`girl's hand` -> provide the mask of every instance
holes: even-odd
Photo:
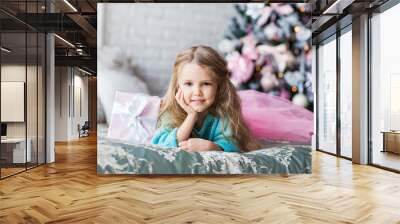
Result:
[[[179,87],[176,95],[175,98],[176,99],[178,103],[184,111],[188,114],[196,114],[197,112],[184,101],[184,96],[183,92]]]
[[[219,151],[221,150],[219,146],[212,142],[211,141],[199,138],[190,138],[189,140],[183,141],[179,143],[180,148],[184,150],[189,152],[210,151]]]

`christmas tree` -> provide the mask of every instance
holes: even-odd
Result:
[[[305,3],[291,4],[286,4],[276,3],[272,4],[264,3],[250,3],[246,4],[236,4],[235,7],[238,15],[232,18],[225,37],[219,44],[219,49],[224,55],[228,63],[228,67],[232,83],[239,89],[252,89],[265,92],[291,100],[295,104],[303,106],[310,110],[313,110],[313,94],[311,84],[311,65],[312,61],[311,48],[311,32],[310,27],[311,21],[311,17],[309,5]]]

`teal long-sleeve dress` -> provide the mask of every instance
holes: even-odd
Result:
[[[193,128],[194,133],[196,134],[197,138],[205,139],[213,142],[226,152],[240,152],[238,145],[230,138],[231,134],[231,130],[227,122],[223,122],[219,117],[216,117],[208,113],[204,120],[201,129]],[[157,129],[152,139],[152,144],[160,145],[166,147],[178,147],[177,136],[177,132],[178,128],[172,128],[167,126],[162,123],[159,129]],[[222,124],[224,126],[222,129]]]

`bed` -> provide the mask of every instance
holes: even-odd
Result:
[[[107,138],[107,126],[103,124],[98,124],[97,170],[98,174],[104,175],[109,174],[212,174],[296,174],[311,173],[311,146],[298,144],[278,142],[266,142],[265,147],[259,150],[243,153],[213,152],[195,152],[191,153],[175,148],[164,148],[156,145],[146,144],[131,144],[114,140]]]

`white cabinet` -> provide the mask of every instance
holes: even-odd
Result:
[[[5,139],[1,140],[2,147],[7,147],[8,149],[11,148],[12,150],[12,163],[20,163],[31,162],[32,160],[32,155],[31,150],[32,142],[30,138],[27,138],[27,149],[25,152],[25,138],[9,138]],[[27,159],[27,161],[24,160]]]

